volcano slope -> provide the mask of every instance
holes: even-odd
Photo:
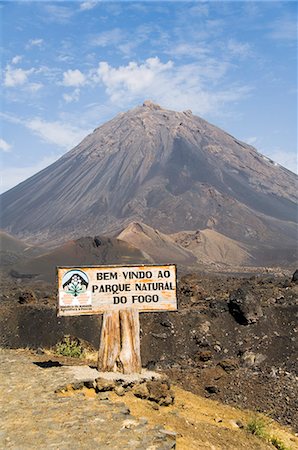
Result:
[[[260,154],[254,149],[188,111],[180,112],[165,110],[147,100],[142,106],[121,114],[98,128],[73,149],[47,168],[2,195],[1,220],[2,228],[19,237],[34,238],[36,242],[48,239],[62,242],[71,238],[101,234],[117,234],[132,221],[142,222],[165,233],[211,229],[248,246],[258,263],[266,263],[266,257],[272,260],[281,254],[284,261],[295,260],[297,209],[297,176]]]
[[[120,240],[104,237],[97,236],[93,238],[85,237],[68,241],[62,245],[55,248],[36,257],[30,258],[22,261],[18,264],[13,264],[10,274],[15,278],[26,278],[45,281],[55,284],[56,280],[56,266],[90,265],[127,264],[141,264],[148,263],[148,260],[144,254],[134,246]]]

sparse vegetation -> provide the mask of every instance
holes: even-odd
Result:
[[[247,427],[248,432],[249,432],[254,435],[264,439],[268,439],[268,434],[266,430],[266,425],[264,419],[260,417],[255,416],[248,422]]]
[[[278,450],[292,450],[287,446],[280,440],[280,439],[275,436],[272,436],[270,439],[271,444]]]
[[[69,357],[78,358],[82,358],[84,354],[84,350],[79,340],[79,339],[71,337],[70,335],[65,335],[62,341],[58,343],[55,348],[55,352],[60,355]]]
[[[255,416],[248,422],[247,427],[247,431],[256,436],[260,438],[265,440],[271,444],[278,450],[292,450],[282,442],[278,437],[274,436],[270,436],[269,432],[267,430],[266,424],[264,418]]]

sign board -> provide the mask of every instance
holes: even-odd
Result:
[[[62,267],[58,267],[58,316],[69,316],[99,314],[110,311],[122,310],[130,308],[143,312],[154,311],[172,311],[177,310],[176,285],[176,265],[143,265],[138,266]]]

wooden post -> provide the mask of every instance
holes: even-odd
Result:
[[[135,309],[128,309],[120,311],[120,323],[121,349],[120,353],[119,358],[122,368],[123,373],[140,373],[142,368],[141,364],[140,345],[140,334],[139,315],[139,311]]]
[[[101,333],[100,346],[98,354],[98,370],[104,372],[119,371],[126,374],[137,373],[141,372],[140,339],[139,310],[127,309],[121,311],[105,312],[103,316],[103,320]]]
[[[102,327],[101,332],[100,345],[98,355],[98,370],[104,372],[117,371],[117,367],[116,363],[121,347],[120,334],[120,330],[119,311],[115,310],[117,311],[105,312],[103,315]]]

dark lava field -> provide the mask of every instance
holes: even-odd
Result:
[[[190,391],[240,407],[264,412],[281,423],[290,425],[298,431],[297,378],[298,290],[297,273],[288,271],[278,273],[209,275],[201,273],[183,275],[178,281],[178,296],[179,308],[177,312],[141,313],[141,344],[142,364],[148,368],[166,372],[175,383]],[[4,276],[2,280],[1,299],[1,325],[0,346],[7,347],[51,348],[67,334],[79,338],[83,344],[94,350],[98,349],[101,321],[101,316],[56,318],[56,292],[53,284]]]

